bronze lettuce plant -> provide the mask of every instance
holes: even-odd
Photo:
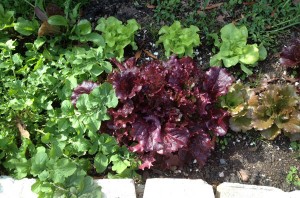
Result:
[[[295,87],[287,84],[283,85],[277,84],[269,85],[265,90],[258,94],[251,96],[248,102],[249,106],[253,110],[252,115],[252,124],[255,129],[261,131],[261,134],[266,138],[272,140],[278,136],[282,131],[293,140],[297,140],[300,139],[300,120],[299,101],[299,97]]]
[[[295,87],[288,84],[270,84],[263,88],[257,89],[255,90],[245,86],[240,83],[238,83],[232,86],[228,94],[222,98],[221,103],[222,106],[227,108],[231,115],[229,128],[236,132],[245,132],[253,128],[257,131],[259,131],[264,138],[271,140],[275,139],[282,132],[293,141],[300,140],[300,121],[299,100],[299,96]]]
[[[231,86],[231,87],[226,95],[221,98],[221,104],[223,108],[227,108],[231,116],[229,120],[231,130],[235,131],[236,132],[245,132],[253,128],[251,124],[251,115],[249,110],[248,99],[249,101],[249,96],[255,92],[248,87],[247,87],[240,82],[238,82]]]

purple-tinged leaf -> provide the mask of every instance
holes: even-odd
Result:
[[[210,70],[205,73],[205,79],[203,85],[204,90],[210,94],[211,94],[212,99],[214,100],[218,97],[226,94],[227,93],[230,86],[233,82],[234,78],[229,75],[225,69],[218,67],[211,67]]]
[[[164,128],[163,141],[163,149],[157,151],[157,153],[162,154],[162,155],[178,151],[181,147],[182,148],[187,145],[189,138],[189,132],[187,128],[183,127],[176,127],[176,125],[174,124],[170,124]]]
[[[214,141],[211,140],[210,130],[214,132],[213,136],[224,135],[227,131],[228,117],[226,112],[215,107],[219,96],[226,94],[233,80],[224,69],[218,68],[212,68],[205,73],[199,69],[191,58],[187,57],[180,59],[172,56],[169,61],[164,62],[160,61],[145,62],[142,66],[137,67],[135,59],[129,59],[124,63],[120,63],[114,59],[111,61],[116,64],[119,69],[113,72],[108,78],[116,90],[116,94],[120,100],[119,105],[114,109],[109,110],[112,120],[107,122],[107,127],[120,143],[125,145],[138,154],[143,163],[140,167],[142,169],[151,167],[155,160],[155,165],[163,167],[169,167],[175,165],[182,165],[190,160],[197,159],[200,165],[204,164],[214,146]]]
[[[98,86],[99,86],[99,84],[91,81],[83,81],[83,83],[77,86],[73,91],[71,97],[71,101],[74,106],[76,106],[76,103],[78,99],[81,94],[89,94],[92,90]]]
[[[198,135],[192,139],[190,146],[190,151],[193,156],[197,161],[200,166],[204,166],[205,162],[206,162],[208,157],[211,155],[211,151],[214,147],[214,143],[208,135],[204,133]]]
[[[144,170],[146,168],[150,169],[153,165],[153,161],[154,162],[156,161],[153,155],[153,153],[148,153],[148,154],[141,156],[142,163],[139,167],[139,169]]]
[[[299,64],[300,64],[300,38],[293,40],[291,44],[289,46],[285,46],[282,51],[280,55],[280,63],[285,66],[295,66]]]
[[[34,11],[37,17],[43,22],[47,21],[48,19],[48,17],[46,13],[42,11],[39,7],[35,6]]]
[[[132,147],[131,150],[135,152],[143,152],[158,151],[162,149],[162,143],[161,124],[158,118],[154,116],[148,116],[144,118],[141,118],[135,122],[132,126],[132,130],[131,134],[133,138],[133,140],[138,141],[138,144]]]
[[[210,117],[210,118],[206,123],[207,128],[212,131],[213,131],[215,135],[219,136],[223,136],[226,135],[228,128],[229,117],[229,113],[228,112],[221,109],[213,109],[209,111]]]

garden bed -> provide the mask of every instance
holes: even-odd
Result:
[[[274,5],[267,4],[264,10],[259,2],[188,1],[92,0],[83,5],[80,11],[69,1],[63,3],[58,0],[57,3],[66,6],[64,11],[51,3],[45,10],[33,5],[36,17],[30,16],[31,22],[19,18],[17,24],[11,12],[5,14],[8,25],[0,26],[3,30],[3,40],[11,38],[1,45],[3,63],[0,67],[3,79],[1,112],[0,127],[6,128],[0,138],[7,140],[0,147],[5,152],[0,152],[0,174],[11,174],[17,178],[34,177],[39,179],[33,186],[33,190],[41,194],[50,192],[54,194],[67,193],[82,195],[75,188],[88,189],[97,197],[98,186],[92,185],[91,178],[111,178],[134,177],[137,183],[143,183],[149,178],[161,177],[202,179],[215,186],[225,182],[252,184],[277,187],[285,191],[292,191],[299,187],[299,161],[300,143],[297,134],[293,143],[284,133],[268,135],[273,141],[262,138],[259,132],[263,127],[250,127],[229,123],[229,113],[216,108],[221,104],[231,112],[235,111],[218,99],[229,91],[229,84],[240,81],[245,85],[237,95],[244,97],[245,90],[250,90],[246,98],[269,90],[263,86],[288,84],[286,90],[295,90],[299,95],[298,70],[281,65],[279,61],[281,50],[296,38],[300,38],[299,14],[299,1],[282,1],[274,0]],[[211,57],[217,53],[219,47],[215,39],[220,33],[220,29],[231,22],[231,29],[243,24],[248,27],[249,36],[247,42],[251,48],[261,52],[264,45],[268,53],[266,57],[260,53],[253,66],[248,67],[228,65],[226,71],[217,67],[210,69]],[[191,27],[189,34],[199,32],[200,41],[192,35],[193,44],[187,44],[183,54],[168,59],[168,50],[163,45],[163,39],[157,44],[163,33],[159,33],[160,27],[172,25],[177,19],[183,27]],[[155,136],[158,130],[153,127],[163,127],[169,134],[164,136],[163,149],[155,144]],[[249,114],[258,109],[258,102],[252,105],[245,103],[243,107]],[[152,107],[161,101],[166,102],[166,106],[159,104],[167,113],[158,110],[151,115]],[[173,94],[182,99],[177,102],[172,95],[174,90],[190,94],[189,96]],[[171,97],[157,99],[156,94],[161,92]],[[160,85],[158,80],[167,80],[168,86]],[[144,140],[147,130],[154,133]],[[193,114],[188,111],[197,106],[198,110]],[[208,114],[201,114],[200,107],[208,111]],[[192,55],[192,58],[178,58],[183,55]],[[149,71],[143,68],[144,64],[149,64]],[[186,82],[180,82],[180,75],[185,78]],[[291,98],[297,98],[295,93],[291,91]],[[228,127],[227,123],[233,124],[233,131]],[[68,17],[62,13],[66,10],[70,13]],[[201,94],[194,90],[194,86],[201,90]],[[295,118],[297,131],[300,125]],[[277,128],[276,123],[267,127]],[[142,161],[141,166],[137,159],[138,155]],[[122,36],[113,38],[109,34]],[[129,24],[124,27],[120,21]],[[137,156],[128,151],[138,152]],[[162,65],[170,65],[166,70]],[[4,69],[8,65],[13,68]],[[297,18],[291,17],[292,12]],[[184,104],[189,110],[183,109]],[[189,46],[192,51],[188,54]],[[142,170],[137,170],[139,165]]]

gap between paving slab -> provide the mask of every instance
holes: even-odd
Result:
[[[213,191],[213,187],[200,179],[185,179],[163,178],[155,178],[147,180],[145,185],[135,185],[133,179],[99,179],[94,181],[102,187],[103,198],[178,198],[251,198],[300,198],[300,190],[291,192],[285,192],[279,189],[273,187],[249,185],[230,183],[222,183],[217,188],[216,196]],[[31,185],[36,181],[33,179],[14,180],[13,178],[6,176],[0,176],[0,198],[35,198],[38,196],[31,191]]]

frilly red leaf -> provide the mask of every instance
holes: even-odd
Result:
[[[108,110],[113,120],[107,122],[108,129],[112,131],[109,133],[115,135],[120,143],[125,145],[138,154],[142,162],[141,169],[148,168],[155,165],[167,168],[174,165],[181,165],[196,158],[200,166],[203,165],[206,161],[214,147],[214,136],[226,135],[228,122],[228,114],[223,110],[216,108],[216,105],[218,97],[226,94],[233,81],[233,77],[228,74],[225,69],[217,68],[212,68],[208,71],[204,72],[199,69],[191,58],[187,57],[179,59],[173,56],[167,62],[157,61],[151,61],[139,66],[136,65],[135,59],[129,59],[124,63],[120,63],[116,60],[112,60],[119,68],[109,76],[109,80],[113,85],[116,91],[116,95],[120,99],[119,104],[116,108]]]

